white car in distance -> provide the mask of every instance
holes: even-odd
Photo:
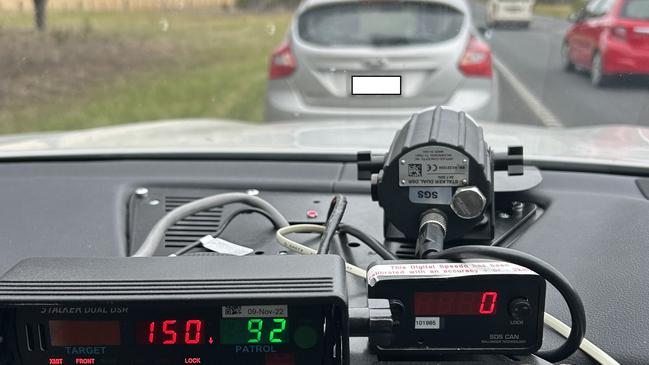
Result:
[[[486,7],[486,21],[488,26],[492,27],[496,27],[500,25],[517,25],[528,29],[533,19],[534,0],[488,0]]]

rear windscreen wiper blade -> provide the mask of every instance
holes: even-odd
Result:
[[[375,46],[396,45],[404,45],[422,43],[426,43],[432,41],[429,39],[422,38],[402,37],[398,36],[392,37],[379,36],[375,36],[370,39],[371,44]]]

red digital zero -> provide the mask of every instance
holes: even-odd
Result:
[[[414,308],[416,316],[442,316],[465,315],[491,315],[496,313],[497,305],[498,293],[494,291],[487,291],[485,292],[419,292],[415,293],[414,304]]]
[[[188,320],[185,325],[185,344],[198,344],[201,342],[201,338],[202,320]]]

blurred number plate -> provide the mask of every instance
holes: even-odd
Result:
[[[401,76],[351,76],[351,95],[401,95]]]

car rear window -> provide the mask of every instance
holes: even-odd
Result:
[[[636,19],[640,19],[649,20],[649,0],[627,0],[624,5],[622,9],[621,15],[623,18]]]
[[[298,21],[298,25],[300,37],[306,41],[323,46],[399,46],[435,43],[445,41],[456,37],[460,32],[464,19],[464,14],[454,8],[439,3],[395,2],[352,2],[324,5],[308,10],[301,15]]]

